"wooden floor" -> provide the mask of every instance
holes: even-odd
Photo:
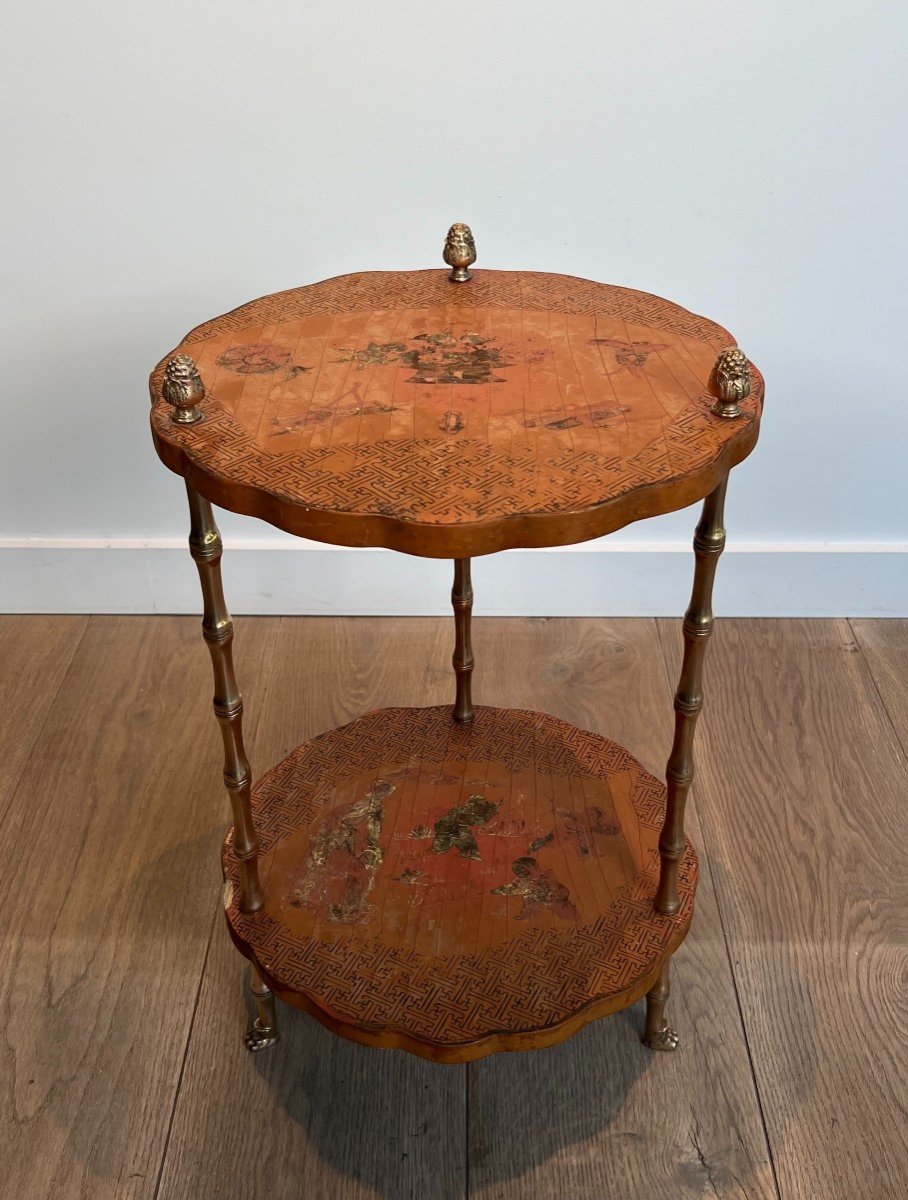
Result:
[[[1,994],[3,1035],[0,1074],[0,1196],[12,1198],[430,1200],[769,1198],[796,1200],[882,1200],[908,1192],[908,621],[719,621],[711,649],[689,828],[701,851],[701,883],[692,933],[676,958],[669,1013],[683,1040],[676,1055],[653,1055],[638,1042],[643,1006],[594,1025],[552,1050],[495,1056],[468,1067],[437,1067],[399,1052],[367,1050],[333,1037],[304,1014],[281,1008],[283,1041],[256,1058],[244,1052],[244,972],[220,916],[218,849],[226,819],[208,662],[196,619],[120,617],[0,617]],[[449,625],[431,620],[294,618],[238,621],[237,653],[253,766],[259,772],[307,737],[378,705],[445,702],[451,695]],[[476,700],[542,709],[621,741],[657,772],[667,756],[680,635],[676,622],[525,619],[476,621]]]

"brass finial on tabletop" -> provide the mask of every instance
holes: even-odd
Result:
[[[455,223],[450,227],[444,244],[443,257],[445,262],[452,267],[449,278],[453,282],[466,282],[472,277],[469,268],[476,260],[476,249],[472,233],[468,225],[461,223]]]
[[[173,406],[172,422],[179,424],[195,424],[204,417],[197,405],[205,396],[205,389],[194,361],[187,354],[177,354],[169,359],[165,367],[162,388],[162,394],[165,401]]]
[[[743,351],[736,347],[730,347],[720,351],[711,372],[707,386],[710,394],[716,398],[711,410],[715,415],[725,418],[737,418],[741,413],[739,402],[750,395],[751,387],[750,365]]]

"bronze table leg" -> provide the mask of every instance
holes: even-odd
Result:
[[[246,1047],[252,1052],[257,1052],[274,1044],[279,1039],[274,997],[271,991],[262,979],[254,964],[250,964],[251,972],[250,987],[256,1002],[257,1014],[245,1036]]]
[[[242,911],[251,912],[260,909],[263,903],[258,871],[258,844],[251,813],[251,773],[243,742],[242,729],[243,701],[237,687],[232,660],[233,625],[224,600],[220,567],[223,546],[210,504],[186,481],[191,518],[190,550],[198,568],[204,600],[203,634],[211,655],[215,687],[213,705],[221,730],[224,747],[224,780],[230,799],[234,825],[233,852],[240,861],[241,892],[237,900]]]
[[[210,651],[214,678],[214,709],[221,730],[224,748],[224,779],[230,800],[234,825],[233,852],[240,863],[240,891],[238,905],[242,911],[252,912],[261,908],[263,901],[258,870],[258,842],[251,813],[251,771],[244,747],[242,732],[243,701],[236,684],[232,656],[233,625],[224,600],[220,567],[223,546],[209,502],[187,482],[187,492],[191,517],[190,550],[199,572],[204,602],[203,635]],[[262,1050],[277,1040],[273,995],[252,967],[252,988],[257,1000],[259,1015],[246,1036],[246,1046],[252,1050]]]
[[[677,1048],[679,1040],[677,1033],[670,1027],[664,1018],[664,1009],[670,993],[670,958],[664,962],[656,983],[647,995],[646,1021],[643,1041],[650,1049],[672,1051]]]
[[[685,804],[694,773],[692,750],[697,717],[702,707],[701,677],[706,645],[713,629],[712,590],[717,562],[726,542],[723,520],[727,476],[705,500],[693,541],[696,562],[691,601],[683,621],[684,651],[680,679],[674,702],[676,717],[673,745],[667,766],[667,810],[660,838],[661,871],[655,906],[660,913],[674,914],[680,905],[677,882],[678,864],[685,847],[684,822]]]
[[[456,697],[453,712],[454,720],[465,723],[472,721],[475,715],[471,695],[471,680],[474,664],[471,641],[471,619],[473,599],[471,580],[471,559],[454,559],[455,572],[451,597],[455,620],[455,648],[452,660],[456,679]]]

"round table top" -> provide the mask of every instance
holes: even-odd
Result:
[[[680,867],[681,910],[667,917],[653,909],[659,873],[658,841],[665,808],[665,787],[618,744],[541,713],[479,706],[472,724],[457,723],[449,706],[377,710],[300,746],[256,783],[252,799],[265,907],[251,915],[237,908],[239,869],[228,839],[225,856],[227,924],[243,952],[255,960],[272,989],[354,1041],[399,1046],[440,1061],[462,1061],[496,1050],[551,1044],[592,1019],[630,1004],[650,988],[661,964],[682,939],[690,923],[697,870],[695,853],[688,843]]]
[[[466,283],[452,283],[443,270],[350,274],[257,300],[193,330],[176,349],[195,360],[205,391],[198,424],[177,425],[162,394],[164,360],[151,376],[153,434],[160,458],[217,505],[262,518],[292,533],[335,544],[388,547],[425,556],[468,557],[512,547],[568,544],[601,535],[640,518],[686,506],[706,495],[756,444],[764,384],[754,368],[752,390],[736,420],[713,415],[707,384],[717,353],[735,342],[722,327],[653,295],[561,275],[480,270]]]

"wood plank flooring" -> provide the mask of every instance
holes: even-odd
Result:
[[[175,1200],[455,1200],[748,1198],[752,1200],[886,1200],[908,1195],[908,621],[719,621],[710,651],[688,826],[701,851],[701,884],[692,932],[674,961],[669,1014],[683,1041],[676,1055],[654,1055],[639,1044],[642,1004],[546,1051],[494,1056],[466,1067],[437,1067],[399,1052],[367,1050],[335,1038],[303,1014],[280,1006],[283,1041],[256,1058],[244,1052],[245,974],[220,917],[218,847],[227,818],[207,658],[195,618],[0,617],[0,1024],[0,1199]],[[239,619],[236,653],[253,768],[259,773],[305,738],[378,705],[443,703],[452,696],[450,623],[423,619]],[[476,700],[537,708],[618,739],[657,773],[667,756],[680,634],[676,621],[476,620]]]

